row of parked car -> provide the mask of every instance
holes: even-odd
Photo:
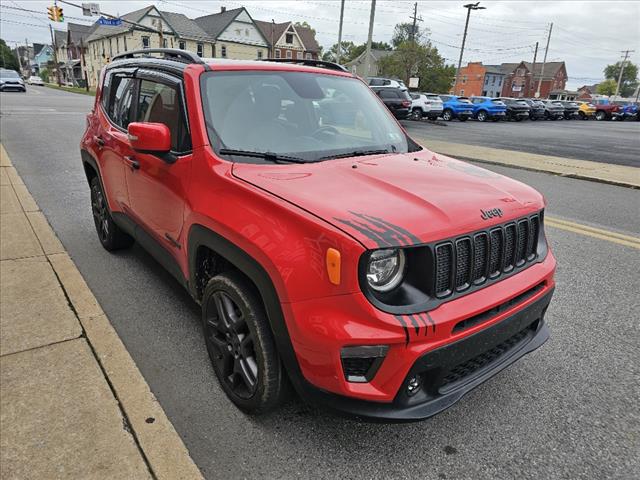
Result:
[[[428,93],[419,93],[409,92],[403,82],[399,80],[375,78],[369,78],[368,82],[371,88],[382,100],[398,119],[410,118],[416,120],[426,118],[433,120],[440,118],[446,121],[456,119],[463,121],[473,118],[481,122],[506,120],[521,121],[526,119],[534,120],[584,119],[609,120],[614,119],[621,120],[632,119],[639,120],[637,104],[620,105],[616,104],[596,104],[580,101],[565,101],[540,99],[475,96],[469,97]]]

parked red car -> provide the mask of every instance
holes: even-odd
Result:
[[[425,418],[447,408],[472,389],[545,342],[549,335],[544,316],[554,289],[555,260],[544,237],[544,199],[536,190],[506,177],[432,152],[414,143],[368,86],[336,64],[310,60],[246,61],[211,60],[206,62],[185,51],[154,49],[118,55],[104,70],[81,146],[81,157],[91,190],[92,210],[100,242],[109,251],[139,242],[166,267],[202,307],[204,339],[216,374],[225,392],[240,409],[258,414],[280,404],[289,381],[303,398],[362,416],[406,420]]]
[[[616,104],[612,104],[598,103],[596,106],[595,119],[599,121],[606,120],[610,120],[616,118],[623,118],[623,108]]]

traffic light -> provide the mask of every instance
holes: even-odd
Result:
[[[63,10],[61,7],[55,6],[49,6],[51,7],[47,7],[49,20],[55,22],[64,22]]]

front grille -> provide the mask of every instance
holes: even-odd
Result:
[[[479,285],[489,278],[494,279],[524,266],[536,259],[540,226],[540,218],[538,214],[524,218],[472,235],[467,235],[435,245],[435,260],[434,293],[437,298],[443,298],[451,295],[453,291],[464,291],[472,285]]]
[[[458,382],[474,374],[484,367],[497,361],[503,356],[510,351],[524,339],[532,330],[533,326],[529,326],[491,349],[453,367],[443,379],[440,385],[440,392],[447,386]]]

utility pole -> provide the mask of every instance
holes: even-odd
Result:
[[[365,53],[365,77],[370,76],[370,67],[371,47],[373,30],[375,14],[375,10],[376,0],[371,0],[371,4],[370,19],[369,25],[368,38]]]
[[[423,19],[422,18],[417,16],[417,10],[418,4],[416,1],[414,4],[414,11],[413,16],[409,17],[413,20],[411,34],[411,38],[410,38],[412,42],[415,42],[416,37],[416,33],[417,21],[423,21]]]
[[[88,76],[85,57],[85,50],[82,37],[81,37],[80,41],[81,55],[81,68],[84,76],[85,82],[85,86],[87,93],[89,90],[89,85]]]
[[[164,48],[164,44],[163,29],[163,24],[161,18],[158,23],[159,23],[158,29],[159,41],[159,48]]]
[[[547,42],[546,45],[540,77],[537,88],[535,96],[535,98],[539,98],[540,97],[541,85],[542,82],[544,77],[544,73],[548,52],[550,41],[553,26],[553,22],[551,22],[550,25]]]
[[[467,14],[460,54],[459,61],[454,81],[454,94],[456,93],[455,88],[458,82],[459,74],[461,67],[466,39],[471,10],[477,10],[486,9],[486,7],[479,7],[479,2],[462,6],[467,9]]]
[[[271,26],[271,58],[275,58],[275,52],[274,37],[275,25],[275,21],[276,20],[272,19]]]
[[[621,66],[621,68],[619,76],[617,83],[616,92],[614,96],[614,99],[618,97],[619,92],[625,65],[630,53],[634,52],[634,50],[627,50],[621,52],[625,54]]]
[[[57,56],[57,49],[54,35],[52,26],[49,24],[50,31],[53,50],[53,54],[56,73],[57,82],[58,86],[62,85],[58,63]]]
[[[531,93],[535,85],[535,72],[537,56],[538,48],[539,44],[536,42],[533,60],[532,65],[531,82],[529,90],[526,92],[526,96],[530,96]]]
[[[338,40],[336,58],[336,63],[340,64],[341,58],[341,53],[342,45],[341,47],[342,37],[343,20],[345,0],[341,0],[340,16],[339,25]]]
[[[20,75],[23,75],[23,69],[21,56],[19,50],[19,44],[18,42],[14,42],[15,44],[16,55],[18,59],[20,71]]]

